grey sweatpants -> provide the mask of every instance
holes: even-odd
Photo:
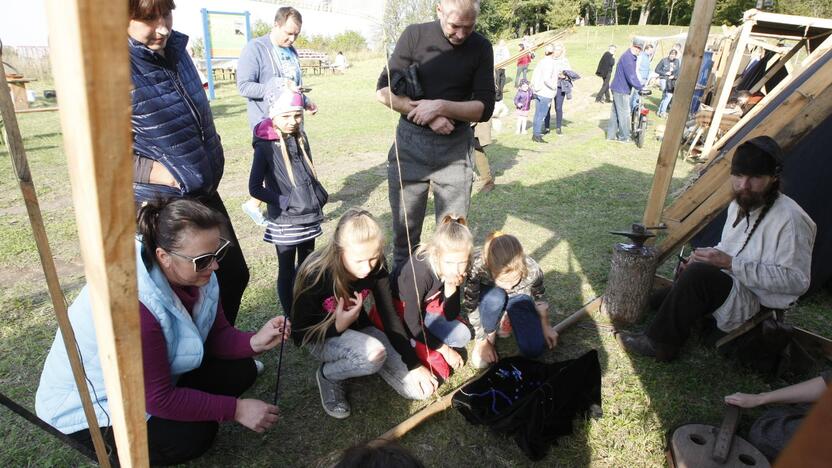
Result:
[[[440,221],[446,214],[454,214],[466,217],[469,209],[473,179],[472,160],[474,147],[473,132],[469,125],[460,123],[450,135],[438,135],[428,128],[417,126],[404,119],[400,119],[397,129],[398,152],[403,190],[401,190],[396,155],[396,145],[391,146],[388,156],[388,190],[394,233],[393,271],[397,273],[408,257],[408,236],[412,248],[416,248],[420,241],[423,222],[426,212],[429,187],[433,188],[436,221]],[[407,230],[405,222],[405,211],[407,215]]]
[[[328,379],[336,381],[378,373],[396,392],[408,399],[423,400],[431,395],[423,392],[418,384],[410,383],[407,378],[408,370],[399,353],[395,350],[383,331],[371,326],[359,330],[347,329],[340,336],[327,338],[323,343],[309,346],[310,353],[324,363],[323,374]]]

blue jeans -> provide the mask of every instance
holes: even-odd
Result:
[[[670,103],[674,93],[669,93],[665,91],[659,106],[658,111],[659,114],[666,114]]]
[[[631,109],[628,94],[613,92],[613,103],[611,107],[611,114],[608,122],[607,133],[607,139],[612,140],[616,139],[626,141],[630,139],[631,113]]]
[[[556,116],[556,128],[559,129],[562,127],[563,113],[563,104],[566,97],[566,93],[562,92],[559,87],[556,93],[555,99],[554,100]]]
[[[535,96],[536,103],[535,106],[535,111],[533,123],[533,135],[538,137],[542,135],[546,117],[549,115],[549,111],[552,99],[550,98],[539,96]]]
[[[440,340],[447,345],[453,348],[464,348],[472,338],[470,330],[463,323],[458,320],[448,320],[441,314],[425,313],[425,326],[432,335]]]
[[[508,313],[519,350],[523,356],[533,358],[542,354],[547,348],[539,315],[532,297],[524,294],[508,297],[506,291],[498,287],[484,288],[480,294],[479,308],[482,326],[487,334],[494,333],[504,312]]]

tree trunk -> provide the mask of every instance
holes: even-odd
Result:
[[[611,261],[611,266],[604,298],[602,309],[616,324],[632,324],[639,321],[647,304],[657,266],[657,251],[654,247],[646,246],[635,252],[625,249],[628,245],[619,243],[615,245]]]
[[[671,24],[673,11],[676,1],[677,0],[671,0],[671,2],[668,15],[668,20],[667,24],[669,25]]]
[[[631,9],[630,8],[628,16],[627,25],[630,25],[631,23],[633,10]]]
[[[650,14],[652,9],[652,3],[648,0],[643,5],[641,9],[640,14],[638,25],[641,26],[646,25]]]

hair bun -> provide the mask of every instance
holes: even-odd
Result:
[[[464,216],[455,214],[446,214],[443,218],[440,224],[448,224],[452,222],[455,222],[464,226],[467,226],[467,222]]]

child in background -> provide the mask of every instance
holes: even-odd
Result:
[[[522,79],[520,82],[520,86],[514,99],[514,104],[516,109],[515,114],[517,117],[516,134],[527,134],[527,119],[533,97],[533,93],[530,88],[528,80]]]
[[[495,346],[497,329],[501,319],[507,313],[520,352],[523,356],[534,358],[557,345],[558,334],[549,323],[548,305],[543,299],[544,294],[543,273],[536,261],[526,255],[518,239],[514,236],[495,231],[487,238],[481,251],[475,253],[471,272],[465,288],[465,308],[469,320],[475,331],[476,340],[472,354],[471,363],[475,368],[483,368],[497,361],[498,357]]]
[[[389,273],[385,263],[383,243],[384,235],[376,220],[366,211],[354,208],[349,210],[340,218],[331,242],[326,246],[312,253],[299,270],[295,284],[292,314],[294,324],[292,335],[296,345],[306,347],[313,356],[321,362],[316,373],[323,408],[330,416],[340,419],[348,417],[351,411],[345,388],[346,379],[377,373],[402,396],[411,399],[426,399],[436,390],[438,382],[428,369],[421,365],[394,307],[390,286]],[[385,331],[381,331],[373,325],[364,306],[370,295]]]
[[[462,296],[461,292],[471,259],[473,248],[473,238],[463,218],[446,214],[428,244],[421,245],[404,265],[394,286],[394,296],[402,301],[403,317],[407,330],[420,346],[437,351],[444,360],[440,376],[447,379],[449,367],[456,370],[463,365],[463,359],[454,348],[464,348],[471,339],[471,334],[467,326],[458,319],[461,310]],[[438,370],[431,367],[435,374]]]
[[[269,103],[269,117],[255,127],[254,155],[249,181],[249,192],[251,196],[266,203],[267,207],[264,240],[275,245],[278,258],[277,293],[284,312],[288,316],[292,302],[292,291],[296,270],[314,249],[314,239],[322,234],[323,207],[327,200],[327,193],[319,182],[310,156],[311,152],[303,127],[303,95],[286,87],[269,91],[266,98]]]

